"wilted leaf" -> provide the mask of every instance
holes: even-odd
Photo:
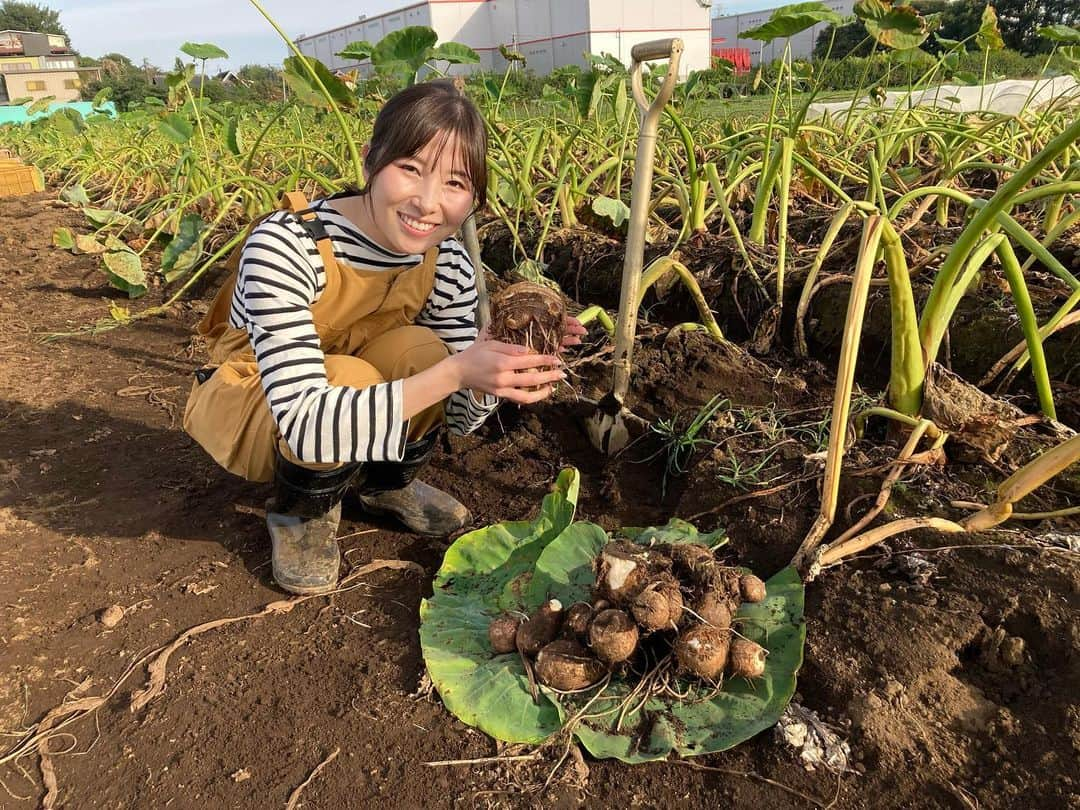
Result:
[[[78,253],[93,255],[104,253],[108,248],[97,240],[96,236],[89,234],[80,234],[75,236],[75,248],[73,252]]]
[[[179,50],[195,59],[202,60],[228,58],[228,53],[212,43],[197,43],[185,42]]]
[[[863,22],[871,36],[884,46],[900,50],[917,47],[925,41],[929,34],[925,20],[913,6],[905,5],[893,5],[886,0],[857,0],[854,6],[854,12]]]
[[[614,227],[619,227],[628,219],[630,211],[629,207],[620,200],[604,196],[599,196],[592,202],[592,211],[598,215],[606,217],[610,219]]]
[[[138,298],[147,291],[145,274],[139,256],[130,250],[107,252],[103,259],[103,269],[111,284],[115,287],[128,293],[129,298]]]
[[[998,25],[998,19],[994,7],[988,4],[984,8],[981,19],[980,27],[976,34],[976,41],[979,48],[984,51],[1001,50],[1005,47]]]
[[[843,16],[820,2],[804,2],[775,9],[767,22],[760,26],[740,33],[740,38],[748,38],[770,43],[774,39],[790,37],[821,23],[839,25],[843,23]]]
[[[161,269],[169,283],[184,274],[194,266],[202,252],[203,236],[207,228],[205,221],[198,215],[190,212],[184,214],[174,237],[162,252]]]
[[[498,48],[500,54],[506,61],[524,64],[526,63],[526,57],[518,51],[509,49],[501,43]]]
[[[65,250],[75,250],[75,238],[72,232],[67,227],[57,227],[53,233],[53,243],[55,247]]]
[[[110,209],[88,208],[84,208],[83,211],[87,218],[92,224],[100,227],[113,224],[124,225],[131,223],[133,221],[131,217],[126,214]]]
[[[60,191],[59,198],[63,201],[73,205],[88,205],[90,201],[84,187],[79,184],[64,188]]]

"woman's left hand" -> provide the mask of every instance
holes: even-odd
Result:
[[[564,323],[564,335],[561,343],[560,352],[569,347],[582,344],[582,335],[588,334],[585,326],[581,324],[576,317],[570,316],[566,316]]]

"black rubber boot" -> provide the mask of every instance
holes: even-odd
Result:
[[[417,479],[417,474],[427,463],[435,448],[438,435],[437,431],[432,431],[424,437],[406,445],[402,462],[371,462],[363,465],[354,487],[362,508],[372,514],[392,514],[413,532],[433,536],[444,536],[459,530],[471,522],[471,516],[467,508],[448,494]]]
[[[316,471],[290,462],[277,452],[275,468],[275,494],[267,503],[267,525],[272,543],[272,566],[274,579],[283,590],[302,595],[323,593],[331,590],[337,585],[340,563],[340,552],[336,537],[340,519],[342,498],[347,488],[356,476],[361,464],[349,464],[332,470]]]

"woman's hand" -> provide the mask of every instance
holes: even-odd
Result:
[[[530,353],[525,347],[489,339],[486,327],[470,347],[448,359],[455,364],[462,387],[490,394],[521,404],[538,402],[548,397],[554,390],[554,384],[567,378],[565,372],[561,370],[562,362],[557,356]],[[580,342],[576,332],[574,337]]]
[[[570,316],[566,316],[564,323],[564,335],[562,339],[560,351],[572,346],[581,344],[583,335],[587,334],[587,330],[576,317]]]

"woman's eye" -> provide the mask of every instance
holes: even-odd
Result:
[[[415,165],[411,164],[400,164],[399,168],[403,169],[402,170],[417,174],[419,174],[419,169]]]

